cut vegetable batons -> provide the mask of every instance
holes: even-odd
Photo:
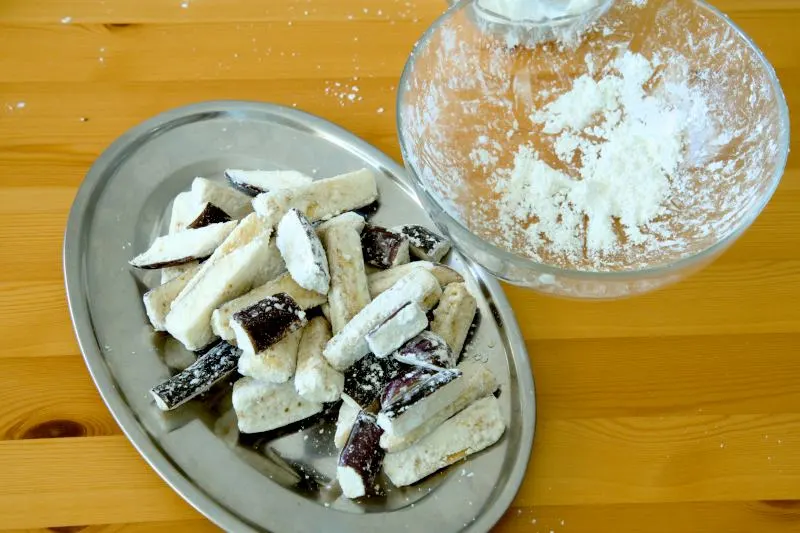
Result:
[[[288,189],[280,189],[261,194],[251,201],[257,213],[273,224],[277,224],[284,215],[292,208],[298,209],[311,222],[317,222],[369,204],[377,199],[378,193],[374,175],[371,171],[365,169],[359,171],[330,178],[314,181],[310,184]]]
[[[453,400],[434,413],[430,414],[427,419],[408,432],[398,434],[392,433],[384,433],[381,438],[381,446],[389,452],[394,452],[403,450],[414,444],[436,429],[449,418],[467,407],[477,400],[493,393],[498,387],[498,383],[494,375],[484,365],[461,366],[465,386]]]
[[[180,193],[174,198],[170,213],[170,220],[168,234],[173,234],[186,229],[187,225],[193,221],[196,213],[199,206],[195,203],[193,195],[189,191]],[[199,261],[194,261],[184,264],[171,267],[165,267],[161,269],[161,283],[162,285],[184,274],[188,271],[199,265]]]
[[[323,294],[329,293],[330,277],[326,253],[313,227],[305,216],[298,209],[290,209],[283,217],[278,225],[277,232],[277,246],[292,277],[301,287]]]
[[[180,232],[157,238],[150,248],[130,261],[131,266],[146,269],[154,269],[182,264],[199,259],[204,259],[211,256],[214,251],[228,236],[237,227],[237,222],[232,221],[210,225],[196,229],[187,229]]]
[[[365,262],[381,269],[387,269],[408,263],[410,259],[408,238],[404,235],[378,226],[367,225],[361,235],[361,240]]]
[[[191,350],[199,350],[215,339],[210,323],[212,311],[223,303],[238,297],[251,289],[263,266],[270,256],[270,228],[264,228],[263,223],[257,215],[251,214],[240,222],[236,228],[215,251],[211,257],[201,265],[200,271],[194,276],[173,303],[166,320],[167,331]]]
[[[453,353],[446,341],[438,335],[429,331],[423,331],[416,336],[408,341],[392,354],[394,359],[404,364],[436,370],[454,367],[457,361],[457,357]]]
[[[165,411],[174,409],[193,398],[207,391],[215,384],[221,381],[235,370],[239,356],[239,350],[226,343],[220,343],[212,348],[186,369],[150,390],[158,408]]]
[[[230,324],[235,334],[237,346],[246,353],[253,354],[261,352],[276,343],[288,334],[297,330],[307,323],[305,311],[290,297],[284,292],[265,298],[248,307],[239,311],[232,316]]]
[[[297,366],[294,380],[296,389],[301,396],[310,401],[324,403],[337,401],[341,396],[344,385],[344,375],[331,367],[321,354],[326,343],[331,337],[331,331],[328,322],[322,317],[314,317],[304,329],[297,354]]]
[[[231,220],[230,216],[219,208],[209,203],[205,203],[201,208],[199,212],[195,215],[187,217],[188,224],[184,223],[179,227],[189,229],[195,229],[216,223],[227,222]],[[180,265],[161,268],[161,283],[164,284],[171,280],[181,276],[187,272],[192,270],[196,271],[195,267],[199,266],[199,261],[193,261]],[[191,193],[182,193],[188,195],[191,200]],[[194,211],[197,211],[196,205]],[[187,211],[188,214],[193,211]],[[170,233],[175,233],[171,230]]]
[[[451,283],[464,281],[462,276],[458,272],[447,266],[426,261],[416,261],[385,270],[368,274],[369,293],[373,299],[383,292],[387,290],[399,280],[413,271],[419,269],[426,270],[436,277],[442,288]]]
[[[370,350],[376,357],[387,357],[409,340],[424,330],[428,325],[427,313],[415,302],[409,302],[403,306],[381,324],[372,330],[365,336]]]
[[[447,399],[455,398],[456,394],[439,393],[449,385],[462,377],[463,373],[457,369],[444,369],[437,371],[417,367],[410,371],[401,374],[385,386],[381,396],[381,410],[379,415],[381,428],[393,434],[403,434],[418,426],[422,422],[443,408]]]
[[[420,225],[403,225],[393,229],[408,237],[410,244],[410,249],[412,254],[420,259],[430,261],[435,263],[441,261],[451,248],[451,244],[449,240],[442,236]]]
[[[371,301],[362,251],[360,233],[365,224],[363,217],[350,213],[344,213],[320,225],[317,230],[325,249],[331,278],[328,300],[329,317],[333,333],[337,335],[349,321]]]
[[[286,265],[278,248],[276,239],[274,234],[270,239],[267,257],[255,276],[253,282],[253,287],[262,285],[277,278],[286,271]]]
[[[297,393],[291,381],[279,384],[263,382],[247,377],[243,377],[234,384],[232,397],[239,430],[243,433],[256,433],[268,431],[282,427],[307,418],[321,412],[324,406],[320,403],[309,402]]]
[[[344,402],[359,410],[368,408],[379,398],[385,385],[395,379],[400,370],[400,366],[395,360],[388,358],[381,359],[376,357],[371,353],[359,360],[346,371],[342,396]]]
[[[250,196],[255,196],[273,190],[290,188],[310,184],[314,179],[298,171],[292,170],[251,170],[227,169],[224,173],[230,184],[241,192]]]
[[[361,215],[353,211],[349,211],[327,219],[323,222],[319,222],[315,228],[318,236],[322,239],[324,234],[331,229],[335,227],[348,226],[360,234],[364,229],[366,225],[366,219]]]
[[[334,438],[334,444],[337,449],[342,449],[348,441],[352,428],[360,411],[360,409],[347,402],[342,402],[339,408]]]
[[[381,401],[381,410],[378,416],[378,423],[386,433],[396,436],[404,436],[421,426],[438,413],[458,400],[470,386],[470,380],[464,376],[475,371],[472,362],[466,362],[453,369],[445,369],[434,372],[422,368],[398,379],[396,385],[391,383],[385,387]]]
[[[337,334],[328,343],[324,351],[324,356],[332,366],[338,370],[345,370],[368,353],[369,349],[365,336],[373,329],[378,326],[409,301],[417,303],[426,310],[431,309],[437,302],[442,293],[438,280],[425,269],[417,269],[398,281],[389,289],[373,300],[365,307]]]
[[[172,303],[186,286],[194,275],[199,271],[199,266],[195,265],[179,276],[165,283],[146,292],[143,297],[146,313],[153,327],[157,331],[166,331],[166,317],[171,307]]]
[[[189,229],[198,229],[213,224],[231,221],[231,217],[223,210],[213,204],[206,202],[201,208],[194,218],[186,227]]]
[[[194,271],[196,272],[199,267],[200,263],[199,261],[192,261],[187,263],[170,267],[165,267],[160,270],[161,274],[161,285],[165,284],[181,276],[190,271]]]
[[[384,450],[378,445],[382,431],[375,422],[375,416],[363,411],[358,414],[346,444],[340,454],[337,469],[337,480],[344,496],[351,499],[362,497],[371,492],[380,469],[384,454]]]
[[[192,193],[187,191],[179,193],[174,199],[172,204],[169,228],[168,234],[172,234],[184,230],[196,217],[200,204],[196,202]]]
[[[460,355],[477,310],[477,301],[469,292],[464,283],[451,283],[444,288],[443,293],[438,305],[433,312],[434,319],[431,323],[431,331],[443,338],[451,349],[456,360]]]
[[[231,217],[235,219],[240,219],[252,212],[251,198],[244,194],[226,185],[214,182],[205,178],[198,177],[193,180],[191,188],[191,194],[196,205],[200,206],[208,202],[220,208]]]
[[[285,293],[290,297],[304,310],[319,306],[325,302],[325,296],[313,291],[309,291],[299,286],[287,272],[270,281],[257,287],[245,294],[224,304],[213,312],[211,322],[214,333],[225,340],[235,340],[235,333],[230,325],[230,319],[237,312],[258,302],[269,296],[273,296],[279,293]]]
[[[505,430],[505,422],[497,399],[491,395],[476,402],[443,423],[431,433],[415,444],[400,452],[386,454],[383,463],[383,470],[395,486],[400,487],[410,485],[454,463],[491,446],[501,438]]]
[[[297,363],[298,349],[303,330],[297,330],[287,334],[279,341],[258,353],[243,352],[238,363],[238,370],[241,375],[250,377],[264,382],[275,383],[283,383],[289,381],[295,373]]]

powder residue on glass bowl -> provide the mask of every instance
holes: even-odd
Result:
[[[425,50],[418,54],[400,105],[400,129],[405,140],[404,155],[427,189],[447,211],[473,233],[496,246],[547,265],[586,271],[623,271],[665,264],[701,251],[733,231],[756,202],[778,151],[776,127],[765,110],[773,105],[768,77],[757,68],[758,57],[738,44],[733,33],[702,10],[673,7],[647,8],[645,1],[621,0],[576,43],[543,42],[533,47],[509,47],[501,36],[485,33],[466,13],[457,14],[438,30]],[[628,25],[659,36],[650,40],[625,32]],[[720,75],[726,68],[742,75]]]
[[[648,94],[643,87],[654,74],[655,66],[641,55],[625,52],[609,64],[606,73],[597,80],[589,73],[576,78],[573,88],[530,116],[534,124],[541,125],[543,134],[550,137],[559,165],[552,166],[542,159],[533,143],[519,145],[512,169],[497,169],[490,179],[498,198],[498,223],[510,233],[519,222],[531,220],[526,229],[527,246],[534,251],[544,243],[554,252],[571,257],[617,252],[628,243],[652,246],[658,238],[657,219],[667,214],[666,202],[683,187],[678,168],[686,163],[685,145],[690,131],[708,141],[715,136],[704,95],[683,83],[671,85],[656,93]]]

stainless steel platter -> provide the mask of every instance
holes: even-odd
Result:
[[[239,436],[225,386],[169,414],[158,411],[147,390],[169,376],[176,360],[189,355],[174,341],[151,330],[141,302],[142,292],[158,284],[158,272],[143,273],[131,270],[126,262],[166,231],[168,207],[177,193],[188,188],[195,175],[221,180],[224,168],[296,169],[313,176],[328,177],[367,166],[377,174],[382,204],[372,220],[388,226],[411,222],[432,226],[401,166],[365,142],[327,121],[295,110],[262,103],[223,101],[192,105],[164,113],[126,132],[99,157],[81,186],[70,213],[64,245],[65,278],[73,324],[88,368],[108,407],[132,443],[156,471],[194,507],[228,531],[312,532],[486,531],[504,514],[524,478],[532,444],[535,422],[534,386],[527,352],[512,311],[497,281],[454,250],[448,263],[464,275],[472,293],[479,297],[480,322],[465,356],[484,359],[501,383],[500,399],[508,428],[499,444],[416,485],[355,503],[341,497],[335,482],[336,451],[332,443],[335,413],[266,437]]]

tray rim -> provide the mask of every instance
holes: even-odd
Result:
[[[279,116],[293,124],[301,124],[327,137],[344,139],[347,145],[358,149],[364,160],[372,160],[384,172],[398,179],[413,195],[413,199],[427,212],[420,201],[417,186],[406,176],[406,169],[371,144],[335,123],[304,111],[272,103],[240,100],[212,100],[173,108],[162,112],[130,128],[111,143],[93,163],[80,185],[69,212],[63,242],[63,271],[69,313],[81,354],[94,383],[103,401],[129,441],[148,464],[172,489],[201,514],[226,531],[263,531],[259,525],[248,522],[215,500],[187,477],[146,431],[121,393],[98,345],[85,292],[82,240],[93,196],[103,183],[103,176],[120,155],[166,124],[191,116],[210,113],[226,113],[248,109]],[[537,416],[534,379],[526,346],[513,311],[498,280],[482,267],[456,249],[460,259],[491,298],[487,300],[498,315],[506,335],[501,335],[513,360],[510,378],[516,380],[519,386],[522,425],[520,441],[507,482],[491,506],[466,527],[463,531],[487,531],[497,523],[512,503],[525,477],[533,445]],[[530,411],[531,417],[523,416]]]

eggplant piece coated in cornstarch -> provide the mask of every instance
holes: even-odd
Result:
[[[205,393],[214,385],[224,379],[236,369],[241,351],[226,342],[222,342],[213,347],[189,367],[160,384],[154,387],[150,391],[159,409],[166,411],[174,409],[201,394]]]
[[[366,495],[373,487],[381,466],[385,453],[379,444],[383,430],[378,426],[374,415],[361,410],[352,429],[347,443],[340,454],[337,470],[337,479],[345,497],[350,498],[358,498]]]
[[[231,320],[231,326],[235,333],[237,344],[241,349],[255,354],[261,352],[276,343],[286,335],[300,328],[306,324],[306,315],[304,310],[289,296],[285,292],[267,297],[250,306],[243,309],[234,314]]]

